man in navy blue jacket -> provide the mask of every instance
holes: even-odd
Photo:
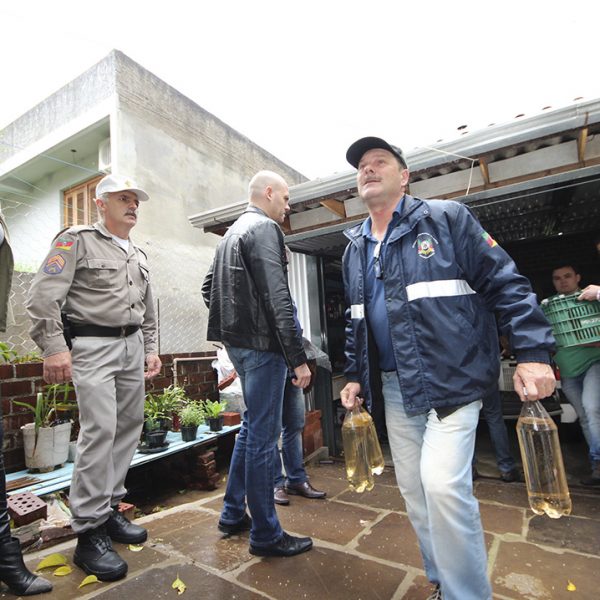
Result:
[[[451,201],[426,201],[404,194],[410,174],[402,150],[379,138],[369,137],[358,140],[347,149],[347,161],[357,169],[357,187],[370,215],[363,223],[345,232],[350,241],[344,254],[343,267],[347,309],[345,373],[349,382],[341,392],[342,404],[350,410],[362,395],[369,406],[372,379],[381,377],[388,434],[399,488],[406,502],[407,512],[417,535],[427,576],[437,587],[431,598],[450,600],[492,600],[492,590],[486,573],[487,559],[478,505],[473,495],[471,465],[481,401],[498,381],[496,314],[501,334],[506,335],[517,360],[515,387],[522,400],[544,398],[553,393],[555,382],[549,363],[554,341],[548,324],[526,279],[519,274],[512,260],[483,228],[465,205]]]

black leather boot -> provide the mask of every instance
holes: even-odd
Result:
[[[19,540],[15,538],[9,538],[0,541],[0,578],[10,589],[15,595],[26,596],[49,592],[52,590],[52,584],[48,581],[31,573],[24,564]]]
[[[103,524],[97,527],[78,534],[78,542],[73,557],[74,563],[88,574],[92,574],[102,581],[111,581],[119,579],[126,575],[128,568],[127,563],[113,550],[110,538],[107,533],[105,525]]]
[[[52,584],[48,581],[31,573],[24,564],[19,540],[11,536],[10,527],[10,519],[8,514],[5,473],[3,456],[0,450],[0,578],[10,589],[15,594],[24,596],[37,594],[52,591]],[[3,435],[2,417],[0,413],[0,448],[2,448]]]
[[[106,523],[106,529],[108,534],[112,540],[120,543],[131,544],[141,544],[147,540],[147,530],[142,527],[132,523],[123,515],[118,511],[118,507],[113,507],[111,515]]]

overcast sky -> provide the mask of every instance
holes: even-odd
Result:
[[[545,106],[567,106],[577,97],[600,98],[599,52],[596,30],[600,15],[600,2],[588,0],[453,1],[405,0],[305,0],[301,1],[221,0],[214,2],[179,0],[137,2],[125,0],[3,0],[0,6],[0,40],[1,60],[0,129],[117,48],[247,137],[312,179],[350,169],[344,158],[347,145],[362,135],[380,135],[407,150],[458,137],[457,127],[467,125],[469,131],[513,119],[518,114],[534,115]]]

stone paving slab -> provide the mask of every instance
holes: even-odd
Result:
[[[474,482],[475,496],[480,500],[486,500],[520,508],[529,509],[529,503],[526,488],[524,483],[505,483],[498,480],[490,480],[481,479]]]
[[[335,501],[327,500],[312,500],[297,496],[292,496],[292,503],[288,506],[277,506],[277,513],[284,529],[304,536],[308,536],[344,546],[348,544],[363,531],[365,527],[375,521],[379,516],[378,512],[355,505],[350,505]]]
[[[533,544],[501,542],[491,576],[494,592],[508,597],[529,600],[592,600],[599,597],[599,588],[600,558],[574,554],[568,551],[558,552],[553,549],[543,549]],[[566,589],[570,580],[576,587],[576,592],[571,592]]]
[[[500,534],[512,533],[521,535],[525,522],[525,511],[519,508],[500,506],[483,502],[480,502],[480,512],[484,531]]]
[[[536,516],[530,519],[527,537],[528,541],[560,548],[569,549],[589,554],[600,555],[600,521],[568,516],[564,516],[559,519],[551,519],[545,516]],[[600,586],[600,574],[597,580]]]
[[[218,517],[211,513],[197,510],[187,510],[179,512],[174,512],[159,518],[149,524],[149,534],[152,540],[160,539],[162,546],[169,546],[177,552],[186,556],[201,565],[225,572],[235,569],[251,558],[248,552],[248,533],[241,536],[224,536],[217,528]],[[168,553],[168,547],[163,550]]]
[[[362,536],[360,538],[356,549],[360,552],[375,557],[420,569],[423,567],[421,556],[418,546],[416,536],[407,516],[396,514],[390,514],[385,517]]]
[[[336,496],[336,500],[356,503],[363,506],[378,509],[405,512],[406,510],[404,501],[397,486],[380,485],[376,484],[373,489],[359,494],[355,492],[348,490]]]
[[[86,573],[74,564],[72,558],[76,542],[72,541],[69,548],[65,549],[48,548],[38,559],[26,559],[26,564],[32,572],[43,558],[58,551],[68,559],[68,564],[72,569],[72,573],[61,577],[53,575],[54,568],[46,569],[38,573],[53,583],[53,590],[51,594],[40,596],[42,598],[51,598],[63,600],[79,599],[84,595],[96,593],[105,588],[114,586],[114,583],[100,582],[78,589],[78,587],[87,575]],[[114,543],[114,548],[128,564],[129,568],[127,578],[134,577],[149,567],[160,564],[165,561],[167,557],[146,544],[141,552],[131,552],[126,545]],[[7,594],[6,598],[14,598],[12,594]]]
[[[391,600],[399,585],[407,574],[403,569],[382,565],[370,560],[365,560],[351,554],[321,547],[314,547],[311,551],[294,557],[284,559],[264,558],[250,566],[238,575],[237,580],[262,591],[278,600],[336,599]]]
[[[591,518],[600,520],[600,489],[591,489],[588,491],[584,491],[576,489],[571,489],[570,493],[572,502],[572,516]]]
[[[120,584],[117,590],[109,590],[94,597],[105,600],[135,600],[147,598],[151,600],[166,598],[174,599],[181,598],[185,599],[222,600],[264,600],[264,596],[254,591],[250,591],[236,584],[207,571],[198,566],[187,564],[182,564],[161,568],[154,568],[139,576],[129,577]],[[176,590],[171,587],[176,576],[187,585],[183,595],[178,595]]]

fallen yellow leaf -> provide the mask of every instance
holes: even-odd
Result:
[[[177,590],[178,595],[179,595],[183,594],[186,590],[186,586],[182,580],[180,580],[178,574],[176,579],[172,584],[172,588]]]
[[[577,588],[576,587],[572,582],[568,580],[567,590],[570,591],[576,591]]]
[[[65,576],[71,573],[72,571],[71,567],[67,565],[59,567],[52,573],[56,576]]]
[[[81,588],[87,585],[94,583],[99,583],[99,582],[98,578],[94,575],[87,575],[89,576],[85,577],[78,587],[79,588]]]
[[[67,564],[67,560],[65,556],[61,554],[55,553],[50,555],[43,559],[38,565],[35,570],[39,570],[51,567],[55,567],[62,566]]]
[[[144,547],[143,545],[139,545],[129,544],[128,547],[129,550],[133,552],[140,552]]]

